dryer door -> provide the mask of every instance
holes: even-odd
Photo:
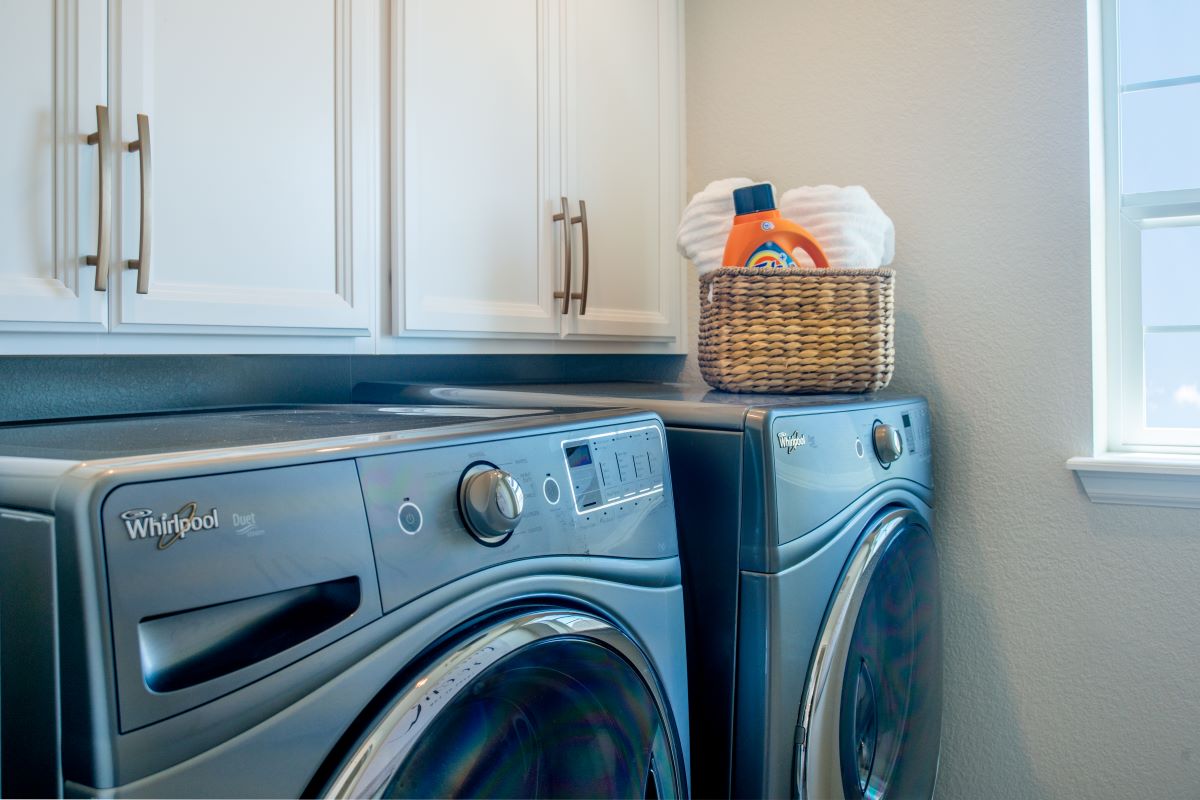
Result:
[[[819,638],[800,715],[796,744],[795,789],[800,798],[931,798],[938,766],[942,703],[942,642],[940,592],[936,553],[928,525],[912,509],[891,510],[875,519],[851,556]]]
[[[660,683],[642,650],[620,630],[598,617],[578,612],[540,610],[504,620],[444,655],[432,668],[414,678],[376,719],[325,790],[328,797],[685,797],[683,761],[671,715]]]

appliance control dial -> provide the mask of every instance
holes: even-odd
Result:
[[[903,444],[900,432],[893,426],[877,421],[873,429],[873,442],[876,455],[881,464],[886,467],[900,458],[903,452]]]
[[[481,543],[494,547],[502,544],[512,535],[524,511],[524,491],[514,476],[490,464],[479,464],[468,470],[460,481],[458,496],[460,510],[469,532]]]

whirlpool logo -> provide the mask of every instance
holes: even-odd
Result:
[[[813,436],[793,431],[790,435],[783,432],[777,433],[778,444],[779,448],[784,449],[790,454],[800,447],[815,445],[815,439]]]
[[[215,530],[220,526],[218,509],[214,507],[206,514],[199,513],[198,503],[194,501],[185,504],[177,511],[172,514],[163,513],[156,516],[154,511],[148,508],[132,509],[122,512],[120,517],[131,540],[151,538],[157,539],[157,548],[162,551],[193,532]]]

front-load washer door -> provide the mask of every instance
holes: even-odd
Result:
[[[854,551],[831,604],[815,652],[799,720],[795,765],[796,794],[802,798],[931,798],[938,768],[942,705],[942,642],[940,592],[936,553],[928,525],[911,508],[887,511],[872,523]]]
[[[686,795],[681,748],[662,687],[650,663],[637,644],[615,626],[590,614],[565,611],[536,611],[504,619],[445,654],[430,668],[415,677],[374,721],[325,789],[328,797],[474,797],[518,798],[682,797]]]

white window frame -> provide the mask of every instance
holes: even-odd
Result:
[[[1093,456],[1070,459],[1067,466],[1077,472],[1092,501],[1200,508],[1200,429],[1145,427],[1144,335],[1148,333],[1198,329],[1192,326],[1144,327],[1141,314],[1140,231],[1147,228],[1200,224],[1200,189],[1120,195],[1120,99],[1130,92],[1200,82],[1200,75],[1124,86],[1120,84],[1116,0],[1088,0],[1088,24],[1092,241],[1094,420]]]

